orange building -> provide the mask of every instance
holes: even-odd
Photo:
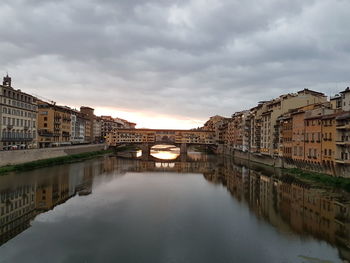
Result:
[[[280,140],[281,148],[280,150],[282,155],[285,158],[292,159],[292,155],[293,143],[292,141],[293,137],[293,120],[291,115],[290,114],[281,118],[280,122],[281,132],[280,130],[281,136]]]
[[[329,114],[331,115],[326,115],[321,118],[322,124],[322,163],[325,164],[333,166],[335,164],[336,148],[336,141],[335,143],[336,135],[336,114]]]
[[[38,142],[40,148],[47,147],[66,145],[70,145],[71,121],[71,114],[72,110],[68,107],[58,106],[53,103],[49,103],[42,101],[38,101],[38,114],[37,118],[38,128]]]
[[[314,163],[321,164],[322,160],[322,146],[321,141],[322,127],[321,120],[322,116],[312,116],[305,118],[305,160],[309,162]]]

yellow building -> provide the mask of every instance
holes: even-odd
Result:
[[[72,110],[70,108],[56,105],[55,103],[49,103],[42,101],[38,101],[38,116],[37,120],[38,124],[38,143],[40,148],[50,147],[57,146],[62,146],[71,144],[70,140],[71,126],[71,114]]]
[[[107,134],[107,144],[111,146],[115,146],[119,144],[130,143],[144,143],[151,144],[158,143],[193,144],[214,144],[214,131],[194,130],[167,130],[145,129],[115,129],[111,132]]]
[[[336,114],[332,114],[330,115],[326,115],[322,117],[322,152],[323,150],[322,156],[322,160],[323,164],[333,165],[335,164],[336,150]]]

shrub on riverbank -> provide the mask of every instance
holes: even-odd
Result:
[[[286,169],[286,173],[289,174],[293,175],[297,177],[315,182],[325,186],[329,186],[343,189],[349,192],[350,192],[350,180],[349,178],[337,177],[333,177],[329,175],[319,173],[304,171],[300,169],[294,168],[292,169]]]
[[[47,159],[40,160],[26,163],[14,165],[12,165],[0,167],[0,175],[2,175],[10,172],[23,171],[31,170],[33,169],[45,167],[56,165],[81,161],[113,152],[112,150],[101,150],[103,151],[88,152],[84,153],[65,156]]]

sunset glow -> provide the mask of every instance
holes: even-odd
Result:
[[[124,109],[122,110],[115,108],[96,107],[95,114],[100,115],[108,115],[113,117],[117,117],[125,119],[129,121],[137,123],[137,128],[151,128],[174,129],[190,129],[199,127],[203,125],[204,120],[193,119],[180,116],[172,115],[164,115],[159,113],[149,112],[137,112],[129,111]]]

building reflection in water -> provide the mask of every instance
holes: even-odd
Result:
[[[243,164],[238,165],[229,159],[224,159],[222,168],[216,168],[215,173],[204,177],[209,181],[215,183],[220,183],[225,186],[235,199],[249,206],[250,210],[259,218],[266,220],[280,231],[286,234],[296,233],[300,236],[311,236],[317,239],[324,240],[339,248],[339,252],[342,258],[350,261],[350,208],[349,195],[345,193],[316,188],[297,180],[293,177],[285,175],[279,176],[267,176],[263,172],[249,169]]]
[[[288,234],[296,234],[302,236],[309,236],[326,241],[338,247],[341,257],[350,260],[349,240],[350,230],[350,203],[347,194],[314,188],[291,177],[277,175],[272,171],[265,171],[260,167],[248,168],[246,163],[234,163],[229,159],[211,159],[206,156],[193,154],[188,156],[186,162],[149,161],[111,157],[105,157],[80,163],[41,169],[23,174],[17,174],[0,177],[0,245],[6,242],[30,227],[30,222],[40,213],[50,210],[77,195],[83,196],[93,194],[93,182],[96,177],[103,176],[107,177],[116,176],[121,176],[129,172],[167,171],[181,173],[201,173],[207,181],[225,186],[232,196],[240,202],[246,204],[257,217],[268,222],[281,232]],[[271,173],[275,176],[266,176]]]

